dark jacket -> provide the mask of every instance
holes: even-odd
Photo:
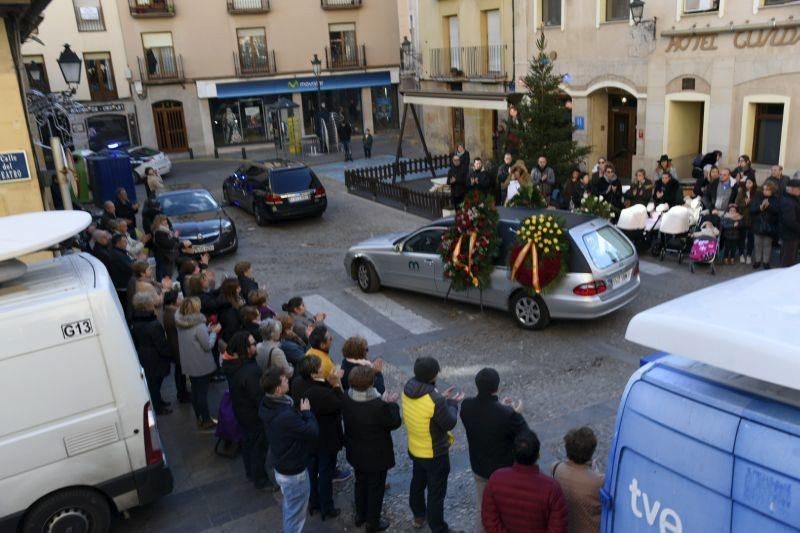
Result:
[[[243,324],[241,329],[246,331],[250,333],[253,337],[256,343],[260,343],[263,342],[263,338],[261,334],[259,324],[252,322]]]
[[[739,167],[737,167],[732,170],[731,174],[733,178],[739,177],[739,182],[742,183],[746,179],[751,179],[756,180],[756,171],[751,167],[744,170]]]
[[[152,234],[152,224],[156,216],[163,213],[158,203],[152,200],[147,200],[142,209],[142,223],[144,232],[148,234]],[[145,184],[146,186],[146,179]]]
[[[341,368],[344,373],[341,381],[343,390],[347,391],[349,388],[349,372],[358,365],[345,359],[341,362]],[[381,395],[386,391],[384,377],[380,371],[375,374],[374,387]]]
[[[399,406],[395,403],[386,402],[379,398],[366,401],[357,401],[345,395],[343,407],[343,415],[347,460],[355,470],[365,472],[384,472],[395,466],[394,450],[391,432],[399,428],[402,423]]]
[[[179,355],[179,345],[177,328],[175,320],[175,315],[178,307],[174,305],[165,305],[163,313],[163,325],[167,339],[168,344],[168,348],[172,357],[176,362],[180,362]]]
[[[485,488],[482,505],[482,521],[486,533],[524,532],[535,533],[567,533],[568,510],[563,492],[558,482],[549,476],[542,474],[537,465],[527,465],[515,464],[511,467],[499,469],[491,477]]]
[[[173,269],[180,250],[180,240],[169,231],[162,229],[153,232],[153,237],[152,242],[154,251],[154,255],[157,263],[166,265],[170,265]]]
[[[479,395],[475,397],[466,399],[462,403],[460,416],[466,431],[469,448],[469,453],[472,471],[479,476],[488,479],[494,471],[502,467],[507,467],[513,464],[512,448],[514,440],[520,432],[529,428],[524,418],[512,408],[499,402],[496,395]]]
[[[703,198],[703,204],[704,208],[713,211],[715,208],[718,192],[719,179],[715,179],[707,185],[706,192]],[[722,211],[727,210],[727,204],[734,203],[738,193],[738,185],[731,181],[732,185],[730,191],[730,196],[728,201],[725,206],[722,207]]]
[[[467,174],[465,165],[462,163],[457,167],[451,164],[447,174],[448,182],[451,191],[451,195],[457,197],[462,197],[465,195],[467,188]],[[450,181],[454,179],[454,183]]]
[[[284,353],[288,363],[294,366],[304,357],[307,350],[307,347],[302,346],[294,340],[288,339],[283,339],[280,344],[280,348]]]
[[[666,203],[670,208],[679,205],[683,205],[683,199],[681,185],[675,178],[669,180],[669,183],[665,184],[662,179],[659,179],[654,183],[652,201],[656,206]],[[663,196],[659,199],[656,193],[663,192]]]
[[[342,141],[344,142],[348,142],[351,140],[352,134],[352,128],[348,122],[341,127],[340,136]]]
[[[433,384],[420,382],[416,378],[412,378],[405,385],[402,398],[403,408],[403,418],[407,429],[409,454],[412,458],[429,459],[448,454],[453,437],[448,433],[456,426],[458,418],[458,405],[455,401],[447,400],[438,392]]]
[[[245,276],[239,276],[238,279],[241,290],[241,295],[245,302],[249,304],[249,297],[250,293],[258,290],[258,284],[253,278],[249,278]]]
[[[90,251],[91,255],[92,255],[103,263],[107,270],[111,271],[111,262],[110,247],[101,245],[99,243],[95,243],[94,247]]]
[[[136,223],[136,214],[138,211],[138,206],[135,210],[131,201],[122,202],[118,197],[114,201],[117,217],[131,221],[129,225],[129,234],[135,229]]]
[[[240,425],[249,430],[257,429],[260,422],[258,413],[259,405],[264,394],[260,385],[261,371],[255,359],[241,360],[236,359],[223,361],[222,370],[228,380],[231,399],[235,416]]]
[[[326,381],[318,381],[297,376],[291,382],[291,394],[295,404],[299,406],[301,399],[308,398],[312,411],[319,424],[319,438],[317,451],[321,452],[336,453],[343,447],[344,439],[342,424],[342,407],[345,396],[341,388],[334,388]]]
[[[373,137],[370,133],[369,135],[364,135],[363,138],[363,147],[368,150],[372,148],[373,144]]]
[[[469,171],[467,182],[467,190],[477,189],[484,194],[493,192],[493,181],[489,175],[484,169],[476,170],[474,168]],[[478,180],[474,184],[473,180]]]
[[[623,203],[622,184],[619,178],[615,177],[615,179],[610,183],[608,188],[602,197],[618,211],[624,207]]]
[[[765,197],[762,192],[757,192],[754,197],[750,205],[750,211],[753,233],[759,235],[765,235],[775,238],[777,236],[780,212],[780,198],[775,195],[769,197]],[[762,210],[761,205],[765,199],[769,202],[766,209]]]
[[[757,193],[756,189],[752,189],[749,199],[746,195],[746,191],[743,184],[743,188],[739,189],[735,201],[740,214],[742,214],[743,218],[741,226],[744,228],[752,228],[752,223],[750,207]]]
[[[258,410],[259,417],[265,426],[266,433],[269,437],[269,451],[272,457],[275,471],[286,476],[290,476],[300,474],[306,469],[311,449],[315,446],[319,436],[319,427],[314,415],[311,411],[298,411],[294,406],[290,397],[286,396],[280,396],[264,395]]]
[[[780,238],[786,241],[791,241],[800,240],[800,199],[785,193],[781,200],[780,209],[780,227],[779,234]]]
[[[233,307],[231,303],[221,298],[217,301],[217,314],[219,323],[222,328],[220,337],[226,342],[229,342],[233,335],[241,329],[242,329],[242,325],[240,317],[239,310]]]
[[[113,233],[114,231],[111,226],[111,220],[117,220],[118,216],[115,214],[113,215],[106,211],[104,211],[99,224],[100,228]]]
[[[218,310],[218,291],[210,291],[206,292],[204,291],[197,295],[201,302],[201,311],[206,317],[210,317],[212,315],[216,315]]]
[[[653,182],[649,178],[645,178],[644,183],[639,183],[635,178],[633,181],[627,194],[627,197],[630,201],[631,205],[647,205],[651,198],[654,186]]]
[[[140,363],[148,375],[166,376],[169,372],[171,358],[164,329],[153,312],[140,313],[134,312],[132,321],[131,334],[138,356]]]
[[[132,271],[131,267],[133,260],[126,251],[112,246],[108,253],[108,262],[107,267],[114,286],[118,290],[127,290],[128,284],[132,276]]]

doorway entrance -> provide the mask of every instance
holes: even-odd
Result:
[[[679,177],[687,177],[692,176],[694,158],[700,153],[705,153],[705,137],[707,133],[706,121],[708,110],[708,103],[709,99],[707,95],[699,95],[679,93],[674,95],[668,95],[666,100],[664,151],[672,158],[674,167]]]
[[[623,180],[629,180],[632,175],[632,159],[636,152],[636,126],[637,104],[636,100],[632,95],[610,93],[608,97],[608,119],[607,158],[615,167],[617,176]]]
[[[188,137],[186,129],[182,103],[178,101],[163,101],[153,104],[153,108],[155,127],[158,145],[159,149],[165,152],[179,152],[188,150]]]

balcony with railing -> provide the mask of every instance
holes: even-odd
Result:
[[[460,79],[503,80],[507,78],[506,57],[507,45],[489,45],[487,46],[470,46],[451,48],[435,48],[429,50],[429,62],[426,66],[424,73],[432,79],[445,79],[449,80]]]
[[[325,47],[325,68],[328,70],[341,70],[367,68],[365,44],[360,46],[346,47]]]
[[[185,79],[181,55],[176,54],[173,47],[155,47],[147,49],[144,58],[137,58],[139,67],[140,77],[144,83],[155,84],[182,83]]]
[[[238,50],[233,53],[237,77],[248,77],[269,75],[277,73],[275,54],[274,50],[268,50],[265,54],[253,55],[245,54]]]
[[[106,30],[102,8],[99,4],[95,6],[81,6],[75,5],[74,9],[77,25],[78,32],[100,32]]]
[[[172,0],[129,0],[129,8],[130,14],[134,17],[171,17],[175,16],[175,8]]]
[[[327,9],[331,10],[340,9],[350,9],[359,8],[362,6],[363,0],[320,0],[320,2],[322,9]]]
[[[227,9],[230,14],[253,14],[269,12],[271,8],[269,0],[227,0]]]

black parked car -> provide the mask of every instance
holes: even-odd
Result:
[[[156,196],[164,213],[168,217],[173,229],[179,231],[180,240],[189,240],[192,244],[192,252],[196,254],[208,253],[213,255],[234,252],[238,246],[238,238],[235,225],[233,221],[208,190],[198,185],[178,185],[168,187]]]
[[[241,166],[223,182],[223,192],[225,200],[229,205],[234,205],[254,214],[257,223],[262,226],[271,221],[309,216],[320,216],[327,207],[326,191],[313,171],[302,163],[281,159],[275,159],[262,162],[248,162]]]

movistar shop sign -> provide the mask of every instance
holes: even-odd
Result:
[[[290,79],[278,79],[246,81],[229,83],[217,83],[217,98],[231,98],[262,95],[311,92],[317,91],[317,80],[313,77],[301,77]],[[320,90],[354,89],[368,87],[386,86],[391,84],[391,79],[389,71],[327,76],[320,76]]]

